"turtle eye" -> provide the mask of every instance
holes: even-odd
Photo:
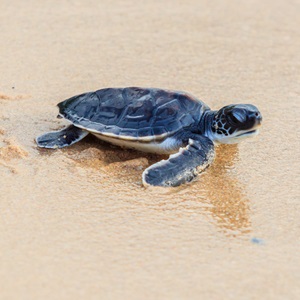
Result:
[[[245,121],[245,115],[243,111],[241,110],[236,110],[236,109],[232,111],[229,115],[229,117],[232,122],[232,123],[237,124],[241,123]]]
[[[239,123],[239,120],[232,114],[229,116],[231,121],[236,124]]]

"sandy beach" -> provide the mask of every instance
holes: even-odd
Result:
[[[300,188],[300,133],[300,51],[299,2],[278,0],[229,1],[187,0],[164,1],[108,0],[63,1],[5,0],[1,4],[0,90],[0,299],[270,299],[300,299]],[[215,163],[193,183],[174,188],[143,188],[141,176],[143,170],[162,157],[114,147],[91,136],[68,148],[53,151],[37,148],[34,138],[42,133],[62,128],[67,122],[57,118],[57,103],[74,95],[107,87],[122,87],[126,86],[156,87],[187,91],[205,102],[214,110],[231,103],[252,103],[260,109],[263,116],[263,125],[259,135],[238,145],[218,146]]]

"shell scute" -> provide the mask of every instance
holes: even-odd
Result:
[[[127,106],[128,107],[124,116],[124,118],[129,119],[139,119],[141,120],[146,119],[148,122],[151,117],[152,117],[153,113],[154,106],[151,100],[149,99],[147,99],[143,101],[136,101]]]
[[[138,131],[133,129],[129,129],[125,128],[126,129],[121,129],[120,131],[120,135],[123,136],[128,136],[133,138],[137,138],[138,136]]]
[[[123,96],[129,103],[132,99],[136,100],[140,99],[145,96],[148,95],[150,95],[150,89],[145,89],[137,87],[134,87],[130,88],[124,88],[123,91]]]
[[[184,114],[180,116],[179,120],[181,124],[181,126],[185,127],[188,124],[193,124],[195,121],[191,115],[189,114]]]
[[[152,136],[154,135],[153,131],[151,127],[145,127],[143,128],[138,130],[138,136],[141,137]]]
[[[158,89],[153,92],[156,103],[156,105],[160,106],[173,100],[178,98],[178,96],[175,92],[171,91],[162,90]]]
[[[175,120],[166,124],[166,128],[168,131],[169,132],[173,132],[177,131],[178,128],[182,128],[181,123],[177,120]]]
[[[157,126],[153,128],[153,133],[155,136],[166,135],[168,132],[165,127],[157,127]]]
[[[177,100],[175,99],[158,107],[156,113],[156,119],[158,120],[168,118],[172,118],[170,119],[176,118],[177,115],[180,110],[180,106]]]

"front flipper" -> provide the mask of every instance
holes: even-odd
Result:
[[[197,138],[189,139],[189,143],[187,147],[180,149],[178,153],[171,155],[168,160],[163,160],[151,166],[144,171],[142,177],[144,186],[152,185],[155,186],[178,186],[184,183],[189,182],[212,163],[215,154],[213,142],[205,136],[197,136]]]
[[[42,135],[36,138],[36,142],[39,147],[45,148],[49,148],[53,149],[66,147],[71,145],[79,141],[89,134],[88,132],[72,125],[71,125],[66,128],[60,131],[50,132]]]

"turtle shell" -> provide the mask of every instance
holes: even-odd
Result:
[[[107,136],[130,140],[148,141],[157,140],[161,140],[171,135],[184,128],[191,128],[197,126],[204,111],[210,108],[199,100],[183,92],[172,91],[152,88],[144,88],[130,87],[128,88],[107,88],[96,91],[79,95],[66,100],[58,104],[60,115],[72,122],[76,126],[85,129],[93,133],[101,134]]]

